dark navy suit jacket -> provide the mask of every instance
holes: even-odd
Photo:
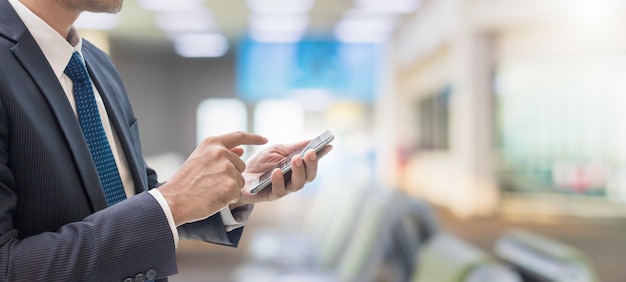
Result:
[[[59,82],[37,44],[7,0],[0,0],[0,281],[121,281],[125,279],[146,276],[153,279],[163,279],[177,272],[174,244],[168,222],[158,202],[145,191],[158,186],[156,173],[146,166],[142,156],[137,123],[118,72],[109,57],[86,40],[83,45],[83,54],[92,78],[105,103],[112,124],[118,136],[134,180],[137,195],[111,207],[107,207],[105,197],[86,143],[76,117]],[[190,238],[226,245],[237,246],[243,228],[226,233],[219,214],[197,223],[185,225],[179,228],[180,238]]]

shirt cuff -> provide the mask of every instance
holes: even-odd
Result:
[[[254,205],[250,204],[230,210],[228,206],[224,208],[219,212],[226,231],[229,232],[238,228],[244,226],[252,211]]]
[[[175,246],[176,250],[177,249],[179,240],[179,236],[172,213],[168,204],[166,200],[163,196],[158,189],[152,189],[147,192],[149,193],[154,197],[161,206],[165,214],[169,224],[172,234]]]

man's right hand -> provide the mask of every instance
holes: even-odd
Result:
[[[179,170],[167,183],[158,188],[160,192],[166,200],[172,212],[176,226],[204,219],[214,214],[230,204],[238,201],[240,196],[240,189],[244,187],[245,183],[242,173],[245,169],[245,163],[240,157],[244,151],[237,146],[244,145],[261,145],[266,143],[267,139],[259,135],[241,132],[236,132],[218,136],[206,138],[192,153]]]

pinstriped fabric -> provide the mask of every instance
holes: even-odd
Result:
[[[158,202],[149,193],[142,193],[107,208],[104,195],[90,184],[98,178],[76,117],[57,79],[38,46],[7,0],[0,0],[0,281],[119,281],[153,269],[158,272],[157,279],[176,274],[176,254],[169,225]],[[115,111],[110,114],[128,158],[138,160],[130,163],[139,191],[157,186],[156,174],[146,166],[141,155],[139,135],[134,125],[136,121],[118,72],[109,57],[87,41],[83,41],[83,53],[92,66],[92,78],[96,84],[102,80],[102,96]],[[212,234],[206,237],[237,242],[241,235],[241,229],[226,234],[220,218],[218,213],[197,225],[197,233]],[[219,240],[222,245],[237,245]]]
[[[104,190],[108,205],[110,206],[122,201],[126,198],[122,182],[108,141],[104,130],[96,101],[90,78],[83,62],[82,58],[78,52],[74,52],[64,72],[72,80],[77,112],[80,125],[86,140]]]
[[[0,65],[0,235],[0,281],[120,281],[155,268],[159,279],[176,273],[175,251],[170,229],[162,209],[155,199],[147,193],[142,193],[132,198],[88,216],[90,209],[80,185],[80,181],[64,153],[66,149],[63,139],[51,143],[52,139],[59,139],[54,119],[42,105],[41,94],[31,95],[33,85],[20,85],[12,81],[21,82],[13,72],[9,79],[5,79],[5,69]],[[36,235],[30,231],[36,226],[40,231]],[[0,50],[0,61],[6,57]],[[66,213],[76,213],[72,216],[60,215]],[[24,227],[23,221],[34,227]],[[72,111],[67,116],[75,118]],[[42,232],[42,228],[53,232]]]
[[[156,200],[145,192],[110,208],[86,218],[81,222],[65,225],[56,232],[44,234],[24,245],[12,238],[3,244],[17,254],[8,259],[0,259],[0,281],[122,281],[127,277],[133,277],[150,269],[155,269],[159,278],[175,274],[177,270],[175,258],[164,258],[164,254],[175,253],[174,245],[165,217]],[[128,227],[143,228],[151,232],[136,232]],[[142,213],[131,213],[129,209],[141,209]],[[122,223],[118,218],[125,218]]]

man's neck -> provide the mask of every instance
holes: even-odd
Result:
[[[58,3],[60,1],[48,0],[44,1],[38,0],[18,0],[21,2],[33,12],[47,23],[60,34],[65,38],[67,38],[73,24],[80,14],[80,11],[72,11]]]

